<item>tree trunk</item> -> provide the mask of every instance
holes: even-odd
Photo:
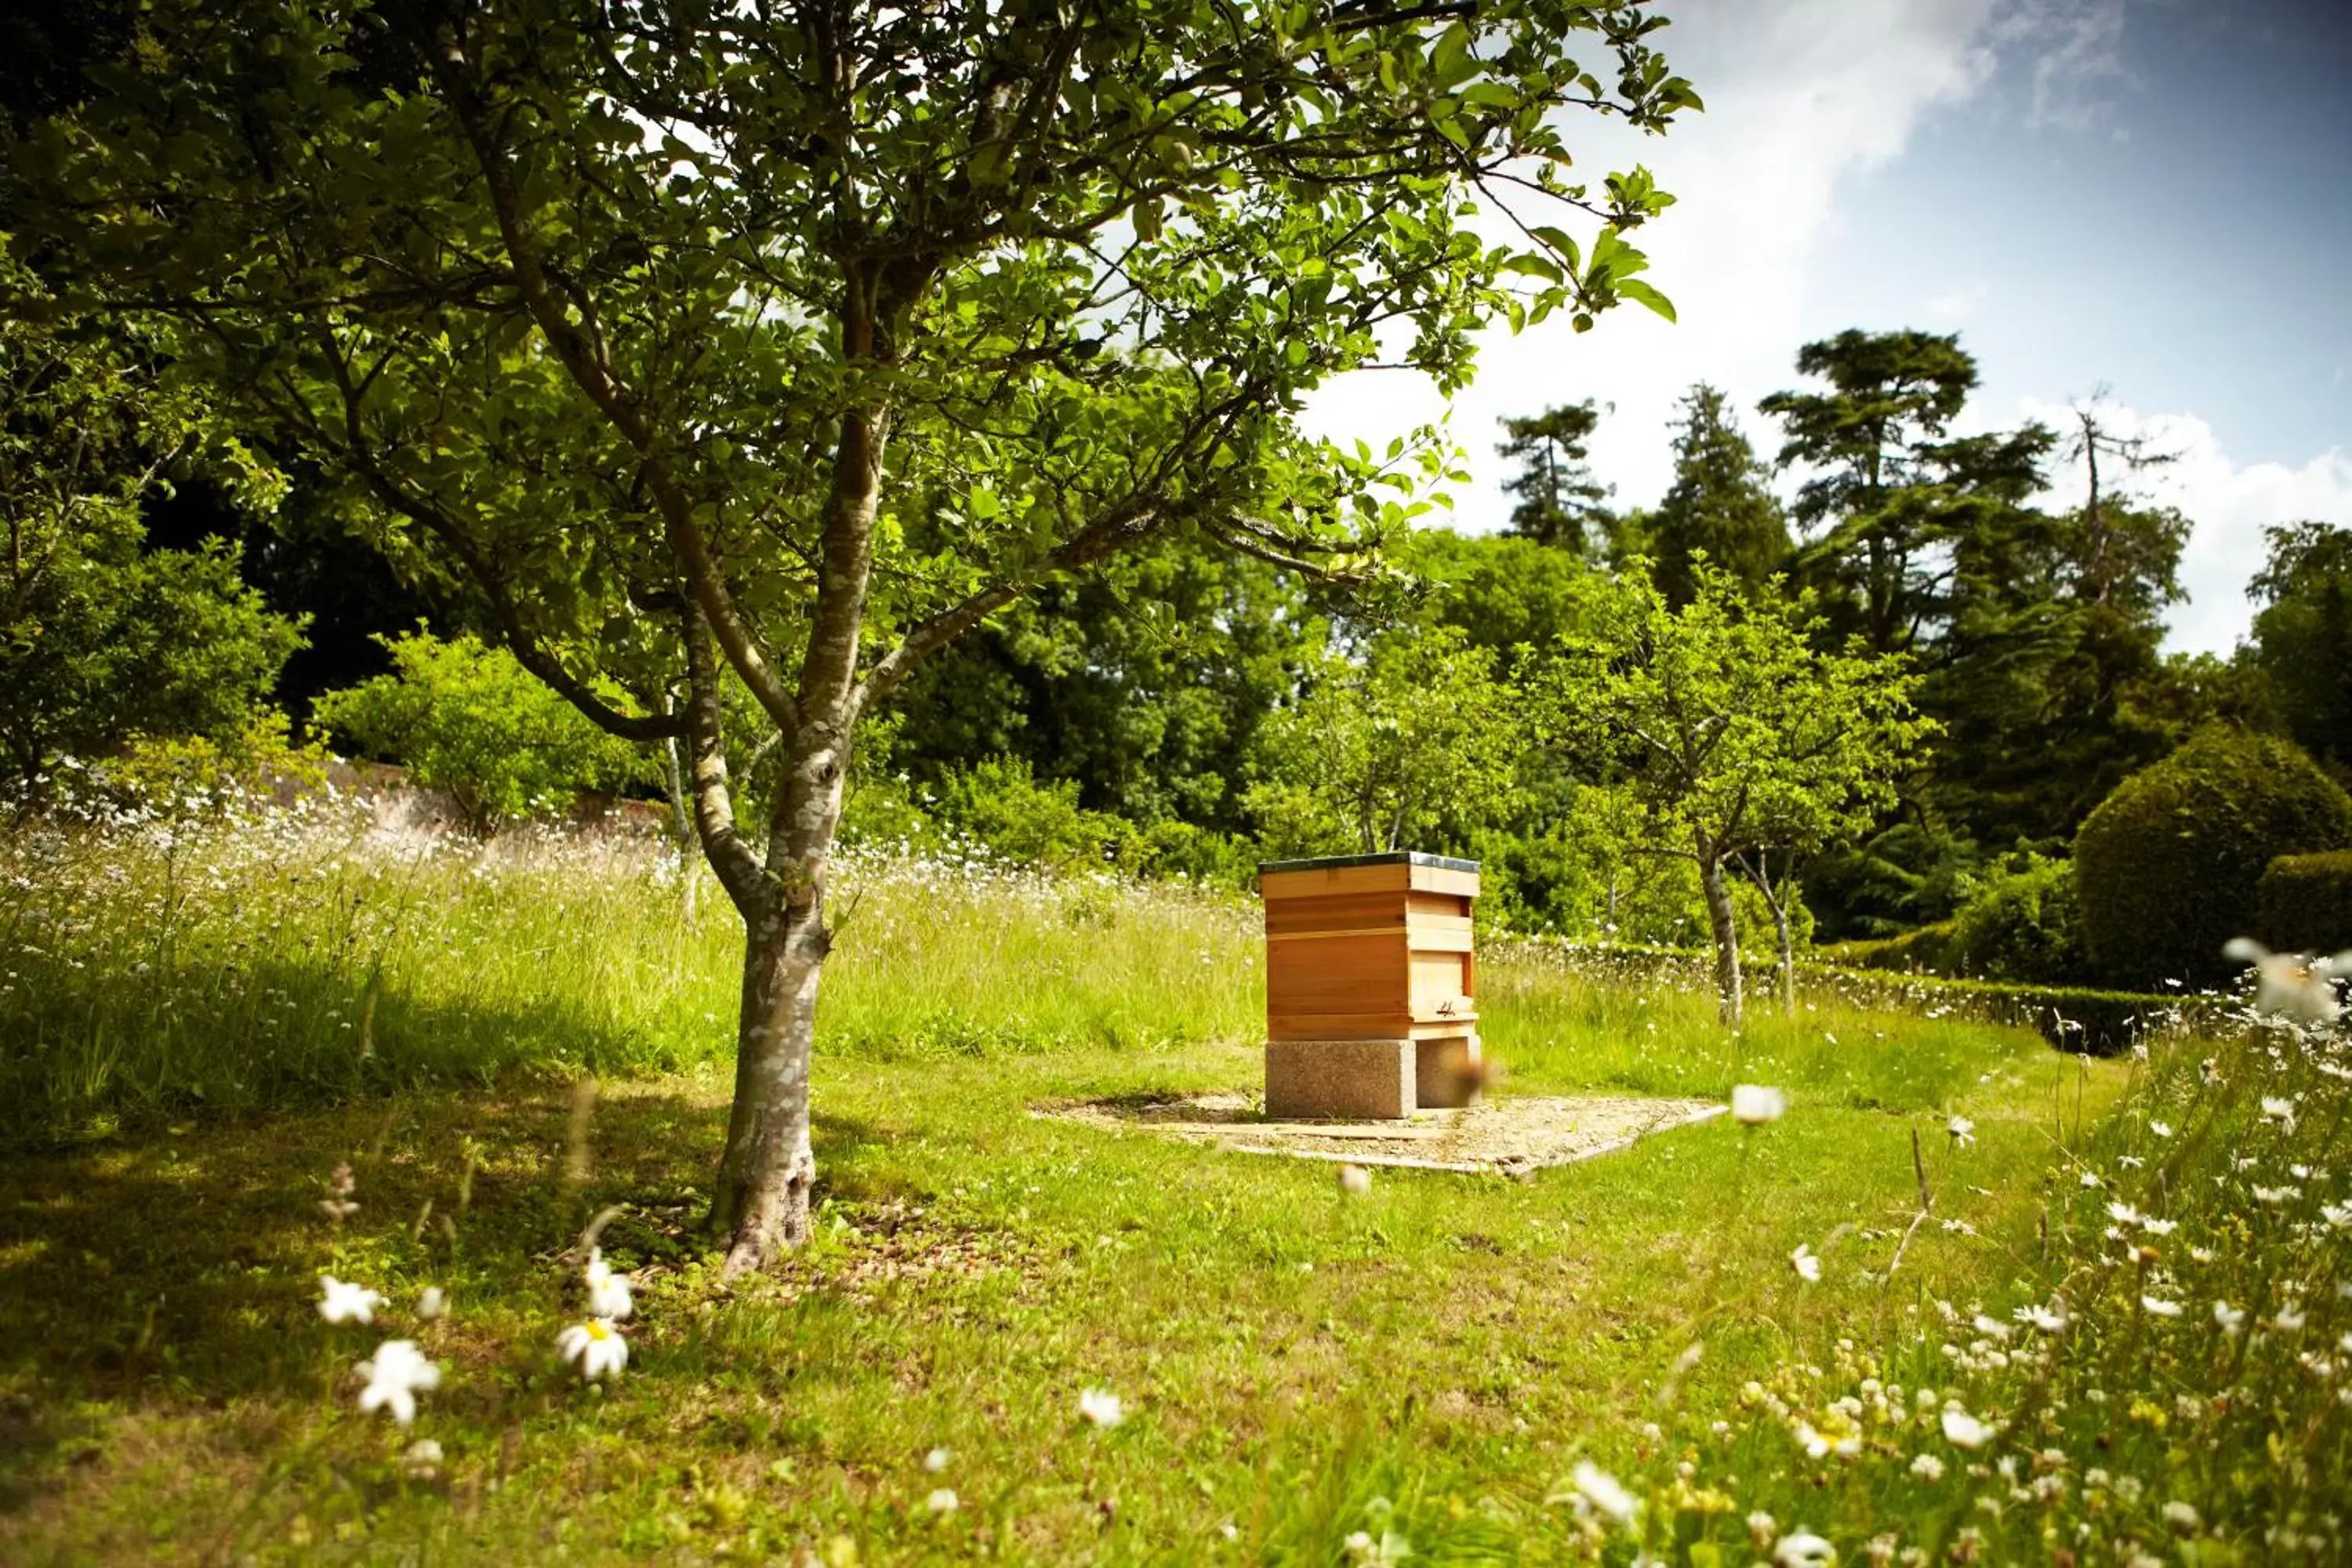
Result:
[[[1729,1026],[1738,1030],[1743,1023],[1742,984],[1733,906],[1719,852],[1701,837],[1696,847],[1702,885],[1717,953],[1716,976],[1720,1018]]]
[[[786,767],[776,795],[757,884],[736,895],[746,921],[745,963],[740,1012],[735,1098],[714,1195],[711,1226],[730,1237],[726,1275],[763,1268],[777,1252],[806,1241],[814,1165],[810,1132],[810,1073],[819,981],[832,937],[824,919],[827,868],[839,820],[859,706],[857,659],[872,560],[872,535],[889,419],[886,411],[866,410],[845,417],[825,515],[818,593],[786,746]],[[716,689],[707,699],[709,730],[716,731]]]
[[[1778,945],[1780,987],[1785,1015],[1793,1018],[1796,1012],[1792,929],[1784,889],[1782,895],[1768,899],[1774,921]]]
[[[739,1016],[737,1072],[730,1120],[714,1194],[711,1226],[729,1237],[726,1274],[762,1268],[778,1250],[801,1246],[809,1235],[809,1202],[814,1173],[810,1117],[810,1081],[815,1007],[823,963],[829,944],[819,907],[783,907],[748,924]]]

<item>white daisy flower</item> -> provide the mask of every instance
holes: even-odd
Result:
[[[628,1274],[616,1272],[603,1259],[600,1247],[593,1247],[583,1273],[588,1297],[588,1310],[591,1318],[615,1321],[627,1319],[633,1312],[633,1295]]]
[[[1958,1407],[1948,1407],[1941,1414],[1941,1428],[1946,1439],[1957,1447],[1970,1449],[1979,1448],[1994,1436],[1994,1429]]]
[[[322,1297],[318,1306],[321,1317],[331,1324],[355,1321],[363,1324],[372,1323],[373,1309],[385,1300],[380,1292],[354,1284],[341,1281],[330,1275],[321,1275]]]
[[[592,1381],[609,1373],[616,1376],[624,1371],[629,1355],[625,1338],[609,1321],[593,1319],[566,1327],[558,1337],[559,1357],[566,1363],[577,1363],[583,1379]]]
[[[1638,1500],[1615,1479],[1589,1461],[1579,1461],[1570,1477],[1575,1489],[1600,1510],[1620,1524],[1628,1523],[1638,1510]]]
[[[1822,1276],[1822,1259],[1811,1252],[1809,1243],[1801,1243],[1790,1255],[1790,1261],[1795,1270],[1801,1279],[1810,1283],[1818,1282]]]
[[[414,1418],[416,1407],[415,1392],[437,1387],[441,1374],[439,1366],[423,1355],[413,1340],[394,1340],[382,1342],[372,1360],[359,1363],[357,1372],[366,1380],[357,1404],[362,1412],[386,1409],[399,1425],[407,1426]]]
[[[1782,1537],[1775,1547],[1772,1561],[1775,1568],[1826,1568],[1836,1562],[1837,1553],[1832,1544],[1822,1537],[1801,1530]]]
[[[1079,1414],[1084,1420],[1097,1427],[1106,1428],[1117,1426],[1125,1419],[1123,1403],[1117,1394],[1107,1390],[1089,1387],[1082,1392],[1079,1401]]]

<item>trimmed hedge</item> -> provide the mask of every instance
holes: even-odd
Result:
[[[2171,982],[2197,988],[2226,983],[2236,967],[2221,955],[2226,942],[2256,930],[2258,881],[2278,856],[2352,847],[2352,801],[2304,752],[2284,740],[2216,729],[2201,731],[2164,760],[2123,782],[2086,819],[2075,840],[2074,861],[2090,972],[2100,982],[2126,988],[2153,988]]]
[[[2352,948],[2352,849],[2320,853],[2280,856],[2270,862],[2258,883],[2256,933],[2266,944],[2279,951],[2327,953]]]

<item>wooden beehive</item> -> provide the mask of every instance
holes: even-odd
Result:
[[[1475,980],[1471,911],[1479,883],[1477,863],[1418,853],[1400,853],[1266,864],[1260,868],[1267,942],[1268,1111],[1277,1116],[1402,1116],[1422,1107],[1466,1104],[1476,1085]]]

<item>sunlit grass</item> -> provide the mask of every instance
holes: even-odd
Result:
[[[0,1165],[0,1550],[6,1561],[703,1561],[1363,1562],[1388,1533],[1423,1562],[1629,1561],[1638,1546],[1694,1568],[1753,1561],[1748,1512],[1827,1533],[1854,1563],[1880,1533],[1938,1561],[2047,1561],[2057,1549],[2286,1561],[2261,1529],[2293,1529],[2294,1561],[2333,1561],[2347,1431],[2334,1344],[2347,1331],[2341,1056],[2285,1043],[2165,1045],[2147,1065],[2057,1057],[2024,1032],[1872,1009],[1825,986],[1731,1037],[1683,969],[1644,973],[1491,943],[1480,991],[1506,1092],[1789,1090],[1786,1118],[1751,1131],[1721,1119],[1526,1181],[1386,1171],[1355,1201],[1322,1168],[1031,1116],[1046,1100],[1245,1088],[1258,1071],[1255,910],[1221,897],[928,864],[853,867],[817,1070],[818,1238],[771,1278],[724,1286],[696,1228],[722,1122],[735,936],[709,890],[689,932],[676,876],[641,850],[565,842],[478,852],[278,824],[207,842],[19,841],[5,914],[12,1046],[37,1026],[43,1061],[10,1057],[17,1136],[76,1135]],[[554,1335],[583,1309],[565,1248],[606,1207],[605,1252],[639,1282],[629,1373],[594,1390],[557,1363]],[[415,1336],[446,1372],[408,1431],[354,1409],[352,1366],[386,1336]],[[2025,1358],[1971,1324],[2063,1293],[2081,1325],[2078,1357]],[[1589,1459],[1643,1498],[1633,1531],[1578,1508],[1568,1480]],[[385,1292],[374,1330],[324,1325],[315,1307],[321,1271]],[[2106,1238],[2111,1200],[2179,1223],[2145,1266]],[[2291,1281],[2307,1322],[2231,1340],[2210,1316],[2215,1299],[2273,1322]],[[1937,1430],[1946,1398],[2003,1430],[1982,1454],[1955,1450]],[[338,1225],[319,1209],[338,1161],[353,1165],[359,1210]],[[1129,1418],[1096,1431],[1076,1408],[1087,1386],[1118,1392]],[[572,1083],[586,1068],[606,1080],[578,1144]],[[2143,1291],[2187,1304],[2177,1326],[2135,1316]],[[450,1317],[423,1324],[412,1306],[426,1284],[449,1291]],[[408,1443],[429,1436],[443,1455],[429,1476],[403,1467]],[[1875,1415],[1891,1384],[1938,1407]],[[1934,1444],[1948,1473],[1930,1485],[1907,1468]],[[1816,1285],[1790,1266],[1800,1242],[1825,1260]],[[2173,1500],[2201,1510],[2194,1532],[2165,1521]]]

